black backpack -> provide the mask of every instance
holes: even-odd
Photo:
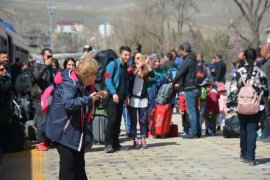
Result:
[[[163,84],[158,91],[158,93],[156,99],[156,103],[163,105],[164,104],[168,104],[172,98],[173,94],[173,91],[174,93],[172,86],[171,88],[171,84]]]
[[[197,60],[196,65],[196,78],[195,76],[196,84],[198,85],[202,84],[205,79],[207,78],[207,71],[204,63],[202,62],[198,62]]]
[[[15,87],[19,95],[25,94],[23,95],[30,94],[31,94],[31,91],[33,88],[34,77],[33,72],[33,68],[28,68],[24,70],[23,71],[23,72],[18,75],[15,82]]]
[[[229,118],[228,118],[225,120],[225,124],[223,128],[223,136],[226,138],[235,138],[240,136],[240,125],[239,120],[237,114],[234,115],[233,115]]]
[[[113,50],[109,49],[101,51],[100,51],[96,54],[95,58],[98,63],[99,67],[97,71],[97,75],[94,86],[95,86],[95,90],[98,91],[106,89],[105,82],[105,78],[104,73],[105,75],[107,65],[112,61],[114,61],[115,63],[114,74],[113,72],[112,78],[113,78],[117,70],[117,63],[116,65],[115,58],[116,60],[118,56],[117,55]]]

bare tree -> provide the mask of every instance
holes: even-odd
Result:
[[[270,3],[269,0],[256,0],[258,1],[252,0],[234,0],[234,2],[240,10],[243,17],[247,22],[251,31],[251,35],[250,44],[256,47],[259,45],[260,41],[260,34],[259,30],[260,28],[261,22],[266,12],[270,7]],[[237,29],[237,22],[239,22],[239,19],[231,24],[231,27],[235,29],[237,34],[243,39],[245,40],[249,40]]]
[[[192,0],[171,0],[172,3],[175,9],[175,13],[173,13],[174,18],[176,19],[177,25],[176,34],[176,45],[180,42],[182,41],[183,31],[184,23],[191,20],[187,17],[185,16],[185,12],[188,8],[192,8],[196,11],[198,11],[198,9],[195,4],[194,4]]]

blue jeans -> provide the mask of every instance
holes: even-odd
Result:
[[[131,129],[131,121],[127,105],[125,103],[123,106],[123,117],[125,124],[125,129],[126,133],[130,133]]]
[[[45,122],[46,116],[43,112],[41,107],[41,103],[40,100],[35,100],[33,101],[35,110],[35,115],[34,119],[36,128],[37,130],[36,135],[36,139],[37,143],[44,142],[45,140]]]
[[[255,160],[255,154],[256,144],[257,132],[258,122],[260,118],[259,118],[261,114],[260,112],[255,115],[244,115],[238,114],[238,116],[240,124],[240,144],[241,152],[240,152],[243,157],[248,159],[249,160]]]
[[[185,96],[187,108],[188,113],[190,121],[190,129],[189,134],[194,135],[201,135],[201,130],[200,113],[198,107],[199,90],[197,89],[193,89],[189,90],[186,90],[185,92]]]

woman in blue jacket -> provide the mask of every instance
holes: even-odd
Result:
[[[82,180],[87,179],[85,168],[84,153],[85,155],[84,146],[84,139],[87,115],[92,110],[87,110],[89,106],[96,100],[96,93],[86,94],[85,87],[94,84],[98,65],[96,61],[89,57],[85,57],[80,63],[76,70],[65,69],[62,73],[62,82],[56,86],[53,95],[52,102],[49,108],[46,121],[46,135],[56,143],[56,147],[60,157],[60,165],[59,180],[73,180],[78,179]]]

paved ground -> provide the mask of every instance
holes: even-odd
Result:
[[[126,151],[121,151],[111,154],[106,154],[103,150],[104,146],[100,145],[96,145],[89,151],[85,154],[86,168],[88,179],[100,180],[107,179],[113,180],[126,179],[166,180],[173,179],[228,179],[263,179],[267,180],[270,179],[270,143],[257,142],[257,165],[253,167],[239,161],[239,139],[226,139],[221,136],[211,137],[203,137],[199,139],[183,139],[179,137],[175,138],[159,139],[148,139],[149,149],[143,150],[132,150],[132,142],[123,135],[121,137],[123,146],[130,149]],[[44,167],[45,179],[51,180],[58,179],[59,163],[59,158],[56,150],[53,149],[45,153],[44,162]],[[179,131],[183,129],[180,127],[180,115],[174,113],[173,118],[173,122],[179,124]]]

